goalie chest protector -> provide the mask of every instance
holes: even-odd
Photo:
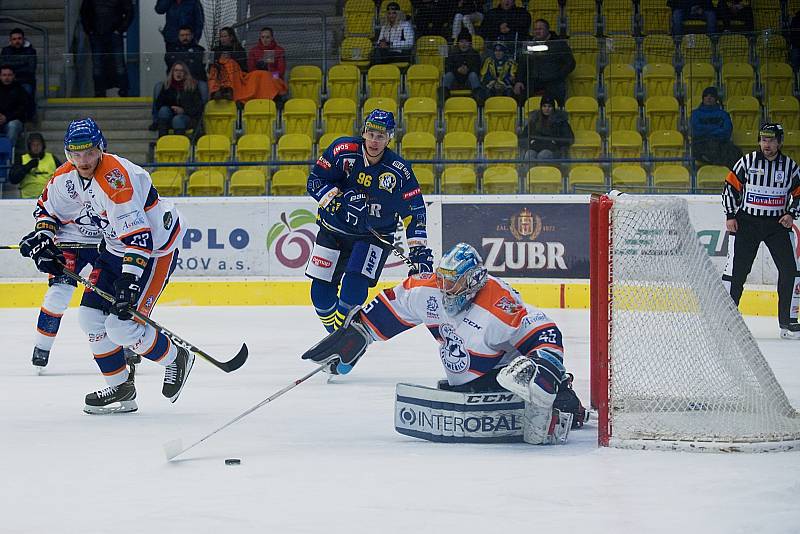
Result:
[[[490,443],[523,442],[523,419],[525,407],[522,399],[507,391],[480,393],[466,393],[440,390],[436,388],[410,384],[400,383],[396,385],[395,418],[395,429],[401,434],[435,442]]]

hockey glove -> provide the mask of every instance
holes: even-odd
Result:
[[[432,250],[426,247],[418,245],[419,246],[412,246],[409,251],[409,258],[413,265],[408,274],[410,276],[419,273],[429,273],[433,271],[433,259]]]
[[[131,311],[136,309],[138,300],[141,292],[141,287],[136,277],[130,273],[122,273],[122,275],[114,281],[115,301],[111,306],[110,313],[116,315],[122,320],[128,320],[132,318]]]
[[[66,261],[63,254],[48,234],[41,232],[33,232],[23,237],[19,244],[20,248],[20,253],[25,257],[29,257],[34,260],[36,266],[39,271],[56,276],[61,275]]]
[[[366,193],[354,189],[350,189],[339,194],[330,201],[325,209],[334,216],[342,224],[344,228],[349,228],[358,232],[364,232],[367,227],[367,197]]]
[[[342,327],[330,334],[302,355],[302,359],[308,359],[318,362],[324,362],[332,356],[337,357],[330,362],[330,373],[335,374],[345,374],[349,373],[363,354],[373,339],[366,327],[357,319],[361,310],[361,306],[355,306],[348,314]]]
[[[526,356],[520,356],[515,359],[498,373],[497,382],[504,388],[516,394],[525,400],[549,409],[552,405],[560,385],[564,378],[565,370],[557,354],[547,349],[540,349]]]

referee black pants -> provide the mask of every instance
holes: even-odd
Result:
[[[777,292],[778,296],[778,320],[781,327],[797,321],[796,309],[792,314],[791,306],[796,277],[800,276],[791,238],[792,230],[784,227],[779,223],[777,218],[767,217],[756,217],[740,211],[736,217],[738,224],[738,231],[733,235],[733,256],[729,248],[728,266],[723,276],[724,281],[730,283],[730,295],[738,306],[746,279],[750,272],[761,242],[765,243],[778,270]]]

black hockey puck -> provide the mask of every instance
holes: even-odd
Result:
[[[225,465],[240,465],[241,463],[241,459],[237,458],[228,458],[226,459],[225,460]]]

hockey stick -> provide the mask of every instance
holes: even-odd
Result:
[[[56,246],[60,248],[89,249],[95,249],[99,246],[96,244],[78,243],[64,242],[56,243]],[[0,245],[0,250],[16,250],[20,249],[20,245]]]
[[[339,355],[334,355],[321,362],[319,366],[304,376],[291,383],[234,418],[220,427],[188,446],[184,447],[181,439],[179,438],[167,442],[163,445],[167,461],[171,461],[180,455],[221,431],[235,423],[266,404],[279,397],[324,369]]]
[[[408,257],[403,254],[399,247],[392,242],[389,241],[382,236],[376,231],[372,228],[367,228],[378,240],[392,248],[394,254],[398,257],[411,269],[417,271],[416,267],[411,261]]]
[[[149,325],[167,337],[175,344],[193,352],[216,367],[227,373],[237,370],[244,364],[248,357],[248,349],[244,342],[238,352],[233,358],[226,362],[220,361],[212,357],[205,352],[159,324],[147,316],[142,314],[133,308],[129,308],[129,311],[133,317],[142,322]],[[63,269],[63,274],[86,287],[94,292],[103,299],[113,304],[117,301],[114,296],[100,289],[93,283],[79,275],[67,269]]]

